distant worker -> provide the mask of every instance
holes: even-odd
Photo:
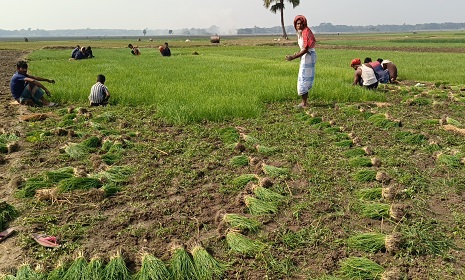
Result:
[[[395,64],[391,61],[389,60],[383,60],[382,58],[378,58],[377,61],[380,62],[380,63],[383,68],[383,69],[388,70],[390,78],[390,82],[393,83],[398,83],[397,78],[398,77],[397,68]]]
[[[47,101],[44,97],[44,92],[50,97],[50,91],[41,83],[38,81],[45,81],[51,83],[55,83],[54,80],[33,76],[27,74],[28,66],[25,61],[20,61],[16,63],[17,69],[16,73],[12,77],[10,84],[10,89],[13,97],[18,103],[27,105],[32,106],[54,106],[58,104],[51,102]]]
[[[76,55],[80,50],[80,46],[78,44],[73,50],[71,55],[72,56],[70,57],[74,59]]]
[[[137,56],[141,54],[140,50],[139,50],[138,46],[133,46],[132,44],[128,44],[128,48],[132,49],[131,50],[131,52],[132,54]]]
[[[84,56],[85,54],[85,58],[94,58],[95,56],[94,57],[93,52],[91,46],[88,46],[85,51]]]
[[[88,98],[90,102],[90,106],[106,106],[110,97],[110,94],[108,89],[104,84],[106,79],[104,75],[101,74],[97,76],[97,82],[91,87],[90,94]]]
[[[75,56],[69,59],[70,60],[78,60],[85,59],[86,57],[86,49],[85,47],[81,47],[81,49],[77,52],[76,52]]]
[[[375,72],[376,75],[379,83],[389,83],[389,74],[388,70],[383,69],[380,62],[376,61],[373,62],[371,58],[370,57],[366,57],[364,61],[365,63],[369,63],[372,67]]]
[[[167,42],[165,42],[164,45],[159,47],[159,50],[162,56],[171,56],[171,52]]]
[[[376,89],[378,85],[378,81],[376,77],[375,72],[369,63],[364,63],[362,64],[360,59],[356,58],[351,61],[351,65],[350,65],[355,71],[353,85],[359,85],[371,90]]]

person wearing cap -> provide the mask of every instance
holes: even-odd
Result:
[[[398,74],[397,73],[397,68],[395,64],[392,61],[388,60],[383,60],[382,58],[378,58],[377,61],[380,62],[381,66],[386,70],[389,72],[390,80],[391,83],[398,83],[397,78]]]
[[[360,59],[356,58],[351,61],[351,65],[350,66],[355,70],[354,79],[353,85],[358,85],[363,86],[368,89],[376,89],[378,85],[378,80],[376,77],[374,70],[370,64],[368,63],[364,63],[362,64]]]
[[[31,106],[55,106],[58,104],[51,102],[47,101],[44,97],[44,93],[50,96],[50,91],[39,81],[45,81],[53,84],[55,81],[53,80],[36,76],[32,76],[27,74],[28,68],[28,64],[24,61],[18,61],[16,65],[17,66],[17,70],[10,81],[10,89],[13,97],[19,104],[23,104]]]
[[[298,108],[304,108],[308,107],[308,93],[311,89],[313,87],[315,75],[315,66],[317,59],[315,48],[316,40],[314,35],[307,24],[307,19],[302,15],[297,15],[294,20],[294,26],[296,30],[300,51],[291,55],[286,55],[285,59],[289,62],[300,57],[300,63],[297,86],[297,93],[302,99],[301,103],[296,106]]]

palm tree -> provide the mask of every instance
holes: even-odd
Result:
[[[284,0],[263,0],[264,2],[264,6],[272,12],[275,13],[278,11],[280,11],[281,20],[281,24],[283,32],[283,38],[288,39],[284,24],[284,8],[285,10]],[[293,8],[297,7],[300,4],[300,0],[286,0],[293,5]]]

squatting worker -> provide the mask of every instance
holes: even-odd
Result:
[[[90,103],[90,106],[106,106],[110,97],[110,94],[108,89],[104,84],[106,79],[104,75],[101,74],[97,76],[97,81],[91,88],[90,93],[88,98]]]
[[[298,95],[302,97],[302,102],[295,107],[302,108],[308,107],[308,93],[313,86],[315,75],[315,66],[317,59],[316,52],[314,48],[316,43],[315,36],[308,26],[306,18],[302,15],[297,15],[294,20],[294,26],[296,30],[300,51],[292,55],[287,55],[286,60],[290,61],[300,57],[300,63],[297,86]]]
[[[371,90],[376,89],[378,86],[378,80],[376,77],[375,72],[371,65],[367,62],[362,64],[360,58],[356,58],[351,61],[351,62],[350,66],[355,70],[354,77],[353,85],[359,85]]]
[[[24,61],[18,61],[16,65],[17,69],[15,73],[12,77],[10,83],[10,89],[13,97],[18,103],[27,105],[32,106],[54,106],[58,104],[51,102],[47,101],[44,97],[44,92],[50,97],[50,91],[41,83],[38,81],[45,81],[51,83],[55,83],[55,81],[50,79],[35,76],[27,75],[28,68],[28,64]]]

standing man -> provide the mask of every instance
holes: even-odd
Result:
[[[25,61],[18,61],[16,67],[17,65],[17,70],[13,76],[10,82],[10,90],[14,99],[19,103],[31,106],[55,106],[58,104],[51,102],[47,101],[44,97],[44,92],[49,96],[51,95],[49,90],[41,83],[38,81],[45,81],[51,83],[55,83],[55,81],[53,80],[35,76],[27,75],[28,66]]]
[[[106,79],[104,75],[101,74],[97,76],[97,82],[91,87],[90,94],[88,98],[90,102],[90,106],[106,106],[110,97],[110,94],[108,89],[104,84]]]
[[[294,20],[294,25],[297,34],[300,51],[292,55],[288,55],[284,58],[288,61],[290,61],[300,57],[300,63],[297,87],[297,93],[302,99],[301,103],[296,106],[298,108],[304,108],[308,107],[308,93],[313,86],[315,75],[315,66],[317,58],[315,48],[316,40],[313,33],[307,25],[307,19],[302,15],[297,15]]]

